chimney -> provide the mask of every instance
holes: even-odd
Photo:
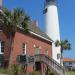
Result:
[[[2,7],[2,0],[0,0],[0,10]]]
[[[34,26],[38,27],[38,21],[36,19],[33,23]]]

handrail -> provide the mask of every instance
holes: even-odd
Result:
[[[34,57],[35,61],[40,61],[45,63],[51,68],[56,71],[59,75],[63,75],[64,71],[64,67],[62,66],[53,59],[50,57],[46,55],[42,54],[37,54],[39,55],[35,55],[35,59]]]
[[[62,66],[53,59],[50,57],[44,54],[37,54],[39,55],[28,56],[24,55],[26,60],[27,61],[23,60],[25,61],[22,63],[27,64],[29,65],[34,63],[35,62],[42,62],[46,64],[51,70],[56,71],[54,72],[58,74],[56,75],[64,75],[65,71],[64,67]]]

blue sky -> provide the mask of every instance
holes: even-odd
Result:
[[[67,39],[71,42],[72,46],[72,50],[68,51],[64,51],[63,55],[65,56],[63,57],[68,57],[75,58],[75,24],[74,26],[75,22],[75,0],[57,0],[58,9],[59,15],[60,27],[61,39]],[[29,16],[31,16],[31,19],[34,20],[38,20],[39,24],[39,28],[40,27],[42,31],[45,31],[45,26],[44,22],[45,16],[43,13],[44,5],[44,0],[3,0],[3,6],[8,7],[6,8],[12,9],[17,7],[18,9],[18,7],[24,9]]]

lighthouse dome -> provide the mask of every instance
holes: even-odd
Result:
[[[56,5],[56,1],[55,3],[56,0],[45,0],[45,6],[52,5]]]
[[[46,0],[46,2],[52,2],[50,1],[55,2],[55,0],[54,0]]]

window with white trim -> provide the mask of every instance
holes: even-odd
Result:
[[[26,43],[22,43],[22,53],[25,54],[26,54]]]

